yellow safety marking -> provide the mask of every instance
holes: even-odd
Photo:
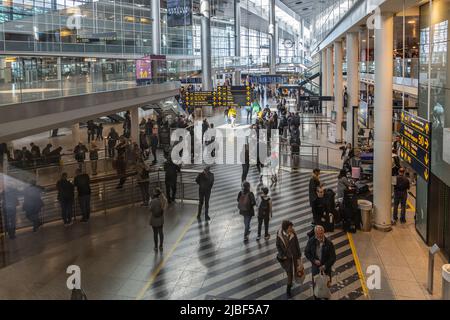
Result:
[[[155,280],[157,276],[173,253],[191,226],[196,219],[197,215],[197,212],[195,212],[191,219],[184,228],[179,237],[175,243],[172,247],[169,252],[159,264],[155,270],[153,271],[145,285],[140,292],[136,298],[136,300],[142,300],[145,294]]]
[[[351,249],[355,264],[360,280],[361,284],[364,294],[365,297],[369,297],[369,293],[368,289],[366,285],[366,281],[363,271],[362,273],[362,268],[357,253],[351,233],[347,233],[347,235]]]
[[[413,212],[416,212],[416,210],[415,206],[413,206],[409,199],[407,199],[407,203],[409,207],[410,207]]]

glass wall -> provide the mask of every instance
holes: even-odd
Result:
[[[432,121],[432,172],[448,185],[450,185],[450,97],[450,66],[448,63],[450,56],[448,37],[449,32],[450,6],[450,0],[439,0],[432,2],[432,12],[430,12],[430,5],[426,4],[420,7],[420,64],[419,87],[419,115]],[[430,78],[430,88],[428,85]]]
[[[57,52],[88,53],[106,53],[110,55],[143,55],[151,52],[151,23],[150,0],[86,0],[80,1],[58,0],[16,0],[12,1],[0,1],[0,51],[6,51],[34,53],[47,52],[53,53]]]

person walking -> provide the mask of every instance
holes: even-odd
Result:
[[[98,154],[98,148],[95,142],[93,141],[92,141],[90,146],[89,155],[89,159],[91,163],[91,167],[92,175],[97,175],[97,165],[99,157]]]
[[[408,197],[408,191],[410,188],[410,183],[409,179],[405,175],[405,168],[401,167],[399,170],[399,174],[396,178],[396,183],[394,187],[394,205],[393,220],[393,224],[396,224],[398,220],[398,209],[399,203],[401,206],[401,212],[400,221],[402,224],[406,223],[406,204]]]
[[[57,183],[58,194],[57,198],[60,203],[61,209],[62,218],[65,226],[69,226],[72,222],[73,209],[74,193],[74,186],[67,178],[67,173],[62,173],[61,178]]]
[[[74,181],[74,185],[77,189],[78,198],[79,202],[80,209],[82,216],[81,222],[89,222],[91,208],[90,205],[91,199],[91,195],[90,178],[88,174],[83,172],[79,169],[77,169],[76,174]]]
[[[141,206],[147,206],[149,205],[150,195],[149,187],[150,183],[149,172],[150,168],[149,167],[145,162],[142,156],[141,156],[137,158],[136,166],[137,176],[137,182],[141,191],[142,198],[142,202],[143,201]]]
[[[301,259],[302,255],[298,238],[293,227],[293,223],[289,221],[283,221],[281,228],[277,233],[276,245],[278,253],[277,254],[277,259],[285,271],[287,275],[287,289],[286,293],[289,298],[292,297],[291,289],[293,284],[294,277],[294,273],[302,272],[302,266]]]
[[[173,202],[175,202],[177,186],[177,179],[178,173],[181,171],[180,166],[176,165],[172,160],[170,156],[169,156],[167,160],[164,164],[165,178],[166,191],[166,195],[169,204]]]
[[[231,127],[233,127],[234,129],[237,115],[236,109],[234,107],[230,107],[228,115],[229,119],[230,117],[231,123]]]
[[[214,174],[210,171],[210,167],[208,165],[201,174],[199,174],[196,179],[196,182],[199,186],[199,202],[197,218],[201,222],[201,216],[203,205],[205,205],[205,220],[207,221],[211,220],[208,213],[209,211],[209,202],[212,188],[214,184]]]
[[[116,167],[117,175],[120,177],[118,187],[117,185],[116,189],[121,189],[126,181],[127,159],[127,142],[125,137],[120,137],[119,142],[119,143],[115,148],[117,151]]]
[[[264,236],[265,240],[270,240],[269,227],[269,221],[272,217],[272,200],[268,195],[270,190],[266,187],[262,187],[262,195],[258,199],[257,203],[258,213],[258,235],[256,240],[261,240],[261,234],[262,224],[264,223],[265,232]]]
[[[322,219],[326,213],[326,209],[324,195],[325,193],[323,188],[321,187],[317,187],[316,192],[316,197],[312,204],[313,224],[316,225],[323,225],[324,221]]]
[[[164,218],[164,214],[167,207],[167,201],[164,195],[159,188],[156,188],[153,193],[152,198],[149,205],[150,213],[151,215],[149,224],[152,226],[154,238],[154,250],[158,252],[158,242],[159,244],[159,250],[163,252],[163,246],[164,236],[163,232]]]
[[[249,182],[245,181],[243,184],[243,189],[239,193],[237,199],[239,212],[244,218],[244,224],[245,228],[244,233],[244,242],[247,242],[249,240],[248,237],[250,233],[250,225],[252,217],[255,215],[254,211],[254,207],[256,204],[256,200],[254,195],[251,191],[251,187]]]
[[[117,132],[116,132],[114,128],[111,128],[111,129],[107,137],[108,145],[108,155],[110,158],[114,158],[115,156],[115,149],[118,139],[119,141],[119,136]]]
[[[313,207],[313,203],[314,201],[317,197],[317,188],[321,186],[320,177],[320,169],[317,168],[313,170],[313,173],[311,178],[309,182],[309,196],[310,206]]]
[[[328,275],[331,283],[332,267],[336,261],[336,256],[334,244],[327,238],[325,236],[325,231],[323,226],[317,225],[314,229],[314,236],[309,239],[306,246],[305,251],[305,257],[310,261],[312,266],[311,268],[313,283],[313,292],[315,285],[314,277],[322,272],[326,275]]]
[[[33,179],[28,187],[24,191],[24,196],[23,209],[25,212],[26,216],[33,224],[33,232],[37,232],[41,224],[39,218],[39,214],[41,210],[44,205],[41,195],[43,190],[42,188],[36,185],[36,180]]]
[[[4,191],[3,190],[2,208],[4,216],[4,222],[5,230],[11,240],[16,238],[16,219],[17,207],[19,204],[18,198],[19,194],[18,190],[12,186],[6,185]]]
[[[243,146],[243,150],[241,152],[242,172],[241,181],[242,183],[247,180],[247,178],[250,166],[249,153],[249,145],[248,143]]]
[[[81,142],[79,142],[79,143],[74,149],[75,160],[78,162],[78,167],[80,170],[84,170],[83,169],[84,162],[86,158],[86,153],[88,153],[88,150],[85,145]]]
[[[154,132],[153,131],[150,141],[151,151],[153,155],[154,161],[153,159],[153,164],[154,166],[157,162],[157,149],[159,142],[158,135]]]
[[[102,123],[99,123],[96,128],[96,140],[98,141],[102,141],[103,139],[103,130],[104,128]]]

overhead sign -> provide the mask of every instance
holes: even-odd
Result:
[[[226,86],[218,86],[215,91],[207,91],[187,92],[185,96],[185,102],[186,106],[199,107],[213,106],[214,107],[229,106],[233,106],[237,107],[242,106],[251,106],[251,95],[252,91],[250,86],[234,86],[230,87]]]
[[[249,81],[253,83],[262,84],[281,84],[288,83],[288,77],[280,75],[260,75],[258,76],[249,76]]]
[[[167,0],[167,21],[168,27],[187,26],[192,25],[192,0]]]
[[[401,115],[401,126],[400,130],[401,140],[401,144],[400,157],[412,167],[417,173],[419,175],[427,181],[429,180],[431,165],[431,125],[429,121],[413,115],[407,112],[403,111]]]
[[[299,101],[334,101],[334,97],[332,96],[306,96],[302,95],[299,97]]]

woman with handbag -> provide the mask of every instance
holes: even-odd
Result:
[[[277,259],[287,274],[287,295],[290,299],[292,296],[291,290],[294,278],[295,277],[302,278],[304,275],[304,268],[301,259],[301,251],[298,239],[293,227],[293,223],[289,221],[283,221],[281,229],[277,233],[276,245],[278,250]]]
[[[150,224],[152,226],[154,235],[154,246],[155,244],[154,250],[158,252],[158,237],[159,239],[159,250],[163,252],[163,244],[164,236],[163,231],[164,217],[164,213],[167,207],[167,200],[164,195],[158,187],[153,191],[152,199],[149,204],[149,208],[151,213]]]

